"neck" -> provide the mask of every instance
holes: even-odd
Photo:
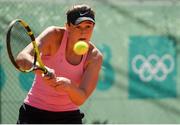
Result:
[[[74,41],[73,41],[69,39],[68,39],[66,47],[66,53],[70,54],[75,53],[73,51]]]
[[[82,57],[74,53],[73,48],[75,43],[74,42],[74,41],[67,40],[69,41],[67,41],[66,52],[66,57],[69,58],[69,57],[72,58],[77,58],[77,59]]]
[[[66,47],[66,51],[65,55],[66,59],[70,64],[74,65],[78,65],[81,61],[83,56],[78,55],[73,52],[73,48],[71,47]]]

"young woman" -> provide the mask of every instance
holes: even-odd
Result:
[[[19,111],[19,117],[17,123],[30,124],[42,124],[40,123],[49,124],[54,124],[52,123],[61,124],[65,124],[66,123],[71,124],[78,123],[78,124],[82,123],[82,119],[84,116],[84,114],[80,112],[79,106],[81,106],[88,98],[92,93],[96,87],[97,82],[102,63],[103,58],[101,52],[92,44],[90,40],[92,35],[95,24],[95,14],[93,10],[87,5],[81,4],[83,5],[76,5],[71,8],[67,11],[67,22],[65,27],[59,27],[53,26],[49,27],[39,35],[36,39],[39,48],[41,52],[41,57],[43,61],[50,71],[54,72],[54,77],[49,79],[45,76],[43,77],[41,72],[37,71],[32,87],[28,93]],[[32,64],[33,60],[31,53],[32,53],[32,46],[27,46],[20,54],[17,58],[17,62],[23,62],[24,66],[28,66],[28,64]],[[85,42],[89,44],[89,48],[88,52],[84,55],[78,55],[74,53],[73,48],[74,44],[80,40]]]

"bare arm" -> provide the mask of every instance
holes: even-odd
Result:
[[[74,82],[68,79],[64,78],[63,78],[58,81],[60,82],[59,84],[56,88],[57,91],[61,91],[61,89],[63,89],[67,92],[73,103],[75,103],[77,105],[82,105],[87,99],[91,94],[96,87],[98,79],[100,68],[101,70],[102,60],[103,60],[102,57],[101,53],[99,51],[95,50],[95,52],[92,52],[92,54],[90,58],[89,62],[86,67],[82,80],[82,83],[78,86],[71,82]]]
[[[55,27],[50,27],[45,30],[36,38],[36,42],[39,49],[41,53],[41,54],[46,55],[48,54],[49,55],[51,54],[50,50],[52,49],[49,49],[51,44],[49,43],[56,40],[57,38]],[[33,47],[31,42],[30,44],[23,49],[18,55],[16,59],[17,63],[27,69],[31,67],[34,61],[33,52]]]

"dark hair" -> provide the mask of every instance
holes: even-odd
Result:
[[[85,4],[80,4],[82,5],[75,5],[70,8],[66,13],[67,17],[67,22],[69,26],[71,22],[73,25],[76,25],[86,20],[93,21],[91,22],[95,23],[95,13],[93,9],[89,6]]]

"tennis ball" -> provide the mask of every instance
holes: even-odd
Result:
[[[78,41],[77,44],[76,42],[73,48],[73,51],[78,55],[82,55],[86,54],[89,48],[89,46],[86,42],[82,41]]]

